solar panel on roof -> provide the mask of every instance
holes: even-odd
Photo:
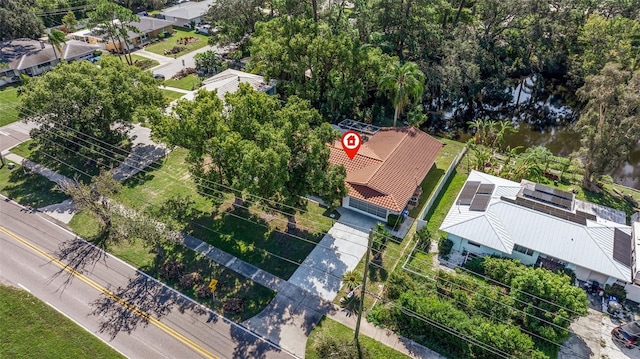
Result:
[[[491,198],[491,196],[487,194],[476,194],[471,203],[469,210],[476,211],[486,211],[487,208]]]
[[[480,185],[480,182],[476,181],[468,181],[463,188],[459,196],[457,204],[462,205],[467,205],[471,204],[473,198],[476,193],[477,190]]]
[[[573,199],[573,195],[571,193],[550,187],[545,185],[539,184],[535,184],[535,190],[541,192],[547,193],[552,195],[558,197],[568,200],[572,200]]]
[[[614,229],[614,235],[613,258],[619,262],[627,266],[631,266],[631,259],[632,241],[631,236],[625,233],[617,228]]]
[[[478,189],[476,193],[479,194],[492,194],[495,187],[495,184],[481,184]]]

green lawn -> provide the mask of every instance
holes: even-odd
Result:
[[[160,88],[161,91],[168,100],[171,101],[175,100],[183,96],[185,94],[183,93],[174,91],[162,88]]]
[[[11,152],[20,156],[24,158],[30,158],[33,151],[32,147],[31,149],[31,144],[33,143],[33,139],[29,139],[25,141],[20,143],[11,149],[10,152]]]
[[[307,342],[306,347],[305,357],[309,359],[322,359],[316,351],[314,346],[318,339],[322,335],[328,335],[334,338],[338,338],[348,340],[352,340],[354,335],[354,330],[340,323],[326,317],[324,317],[311,333]],[[391,348],[371,338],[360,334],[360,343],[369,353],[371,359],[384,358],[388,358],[392,359],[401,358],[410,358],[410,357]]]
[[[423,191],[421,195],[417,206],[410,211],[409,216],[416,219],[417,217],[433,191],[434,191],[438,183],[455,158],[464,148],[465,144],[460,142],[442,138],[438,139],[445,144],[437,158],[434,165],[428,173],[421,184],[421,186]]]
[[[263,210],[235,208],[231,205],[234,198],[231,194],[221,198],[222,204],[216,211],[210,198],[205,197],[198,192],[190,176],[186,161],[187,151],[183,149],[178,149],[171,152],[162,165],[133,177],[125,183],[125,189],[119,197],[120,201],[130,207],[140,210],[152,206],[158,206],[175,195],[185,196],[194,201],[195,214],[189,223],[185,223],[186,231],[198,238],[216,247],[284,279],[288,279],[315,246],[325,232],[331,228],[333,220],[323,215],[326,210],[312,202],[307,203],[307,213],[298,213],[295,218],[298,229],[287,229],[287,221],[284,216],[276,213],[265,214]],[[302,236],[306,241],[297,238]]]
[[[178,80],[172,79],[167,80],[163,83],[165,86],[178,88],[189,91],[194,90],[200,87],[201,81],[196,75],[192,74],[182,78]]]
[[[146,46],[145,50],[164,56],[178,57],[208,45],[208,36],[195,33],[195,30],[188,31],[175,29],[173,35],[167,38],[150,45]],[[163,51],[171,49],[176,46],[185,46],[186,49],[176,54],[169,55],[165,55]],[[186,37],[193,37],[198,38],[198,41],[188,44],[187,46],[178,44],[178,40]]]
[[[26,173],[21,166],[16,164],[15,169],[9,170],[7,166],[0,168],[0,193],[23,205],[33,206],[37,208],[61,202],[69,197],[65,194],[55,189],[57,185],[39,174]]]
[[[14,359],[25,358],[123,358],[120,354],[97,338],[37,298],[24,291],[0,285],[0,332],[2,336],[0,343],[0,358],[10,358]]]
[[[9,85],[7,86],[0,87],[0,126],[4,126],[18,120],[18,108],[21,102],[21,98],[18,95],[18,86],[14,85]]]

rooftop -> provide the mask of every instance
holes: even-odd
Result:
[[[437,156],[442,148],[443,144],[426,133],[412,127],[406,128],[380,128],[363,142],[357,155],[351,161],[344,151],[339,140],[334,142],[330,147],[330,163],[344,165],[347,171],[346,184],[349,191],[349,196],[360,199],[396,212],[402,211],[415,191],[433,165]]]
[[[210,91],[217,90],[217,94],[220,99],[224,101],[225,94],[230,92],[233,93],[237,91],[240,83],[248,83],[255,89],[259,91],[267,91],[275,86],[275,82],[266,83],[264,77],[257,75],[231,69],[227,69],[203,81],[203,86],[196,90],[182,96],[181,99],[193,100],[198,90],[205,90]]]
[[[205,0],[200,2],[190,1],[184,2],[174,6],[164,9],[161,13],[162,15],[167,16],[190,20],[201,16],[207,13],[208,9],[215,1],[213,0]]]
[[[480,185],[494,185],[484,208],[475,207],[466,201],[463,189],[439,229],[508,254],[512,253],[514,245],[519,245],[559,259],[568,263],[572,263],[627,282],[631,280],[631,226],[610,220],[615,217],[603,218],[599,215],[617,212],[611,208],[606,212],[602,206],[588,206],[575,199],[571,210],[563,209],[561,205],[556,205],[537,199],[540,194],[533,193],[528,197],[523,195],[524,189],[530,188],[532,182],[525,181],[518,183],[472,170],[465,185],[476,183]],[[557,195],[566,196],[566,191]]]
[[[36,40],[28,39],[17,39],[5,43],[0,50],[2,55],[2,61],[7,62],[12,69],[21,70],[47,63],[56,59],[56,55],[53,48],[50,44]],[[67,60],[93,52],[95,48],[84,43],[77,41],[70,40],[62,45],[62,53],[57,56]]]

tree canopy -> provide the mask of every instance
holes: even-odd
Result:
[[[45,74],[31,79],[25,87],[21,108],[21,116],[41,125],[30,132],[40,151],[68,160],[73,158],[85,161],[89,158],[106,163],[113,161],[114,154],[106,152],[103,148],[107,145],[126,145],[128,138],[127,132],[132,122],[144,122],[147,118],[157,115],[166,102],[155,81],[150,74],[135,67],[125,65],[115,58],[104,58],[97,66],[87,61],[61,63]]]
[[[37,38],[42,35],[44,28],[42,21],[36,14],[38,7],[38,2],[35,0],[0,0],[0,41],[4,41],[23,37],[28,38]]]
[[[154,133],[171,145],[177,145],[187,148],[190,152],[191,171],[199,182],[203,191],[215,190],[218,184],[232,187],[253,195],[290,204],[298,204],[301,195],[318,194],[332,204],[336,202],[347,192],[343,181],[346,174],[343,167],[335,167],[328,162],[329,150],[326,144],[337,138],[337,133],[327,124],[322,122],[319,113],[310,107],[309,102],[292,95],[283,105],[278,100],[243,83],[236,93],[228,93],[225,97],[225,108],[215,92],[199,91],[193,101],[181,100],[173,109],[173,114],[154,124]]]
[[[640,70],[633,74],[625,70],[619,64],[609,63],[596,75],[587,77],[585,84],[578,92],[579,97],[587,103],[577,123],[582,135],[580,153],[584,166],[583,187],[593,190],[598,190],[596,185],[600,177],[615,169],[625,159],[640,137]]]

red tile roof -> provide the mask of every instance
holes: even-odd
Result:
[[[347,173],[345,181],[349,192],[349,196],[360,199],[396,212],[402,211],[415,191],[433,165],[437,156],[442,148],[443,144],[426,133],[414,128],[383,128],[364,142],[355,158],[351,161],[342,148],[339,140],[334,142],[330,149],[330,162],[334,164],[341,164],[345,166]]]

